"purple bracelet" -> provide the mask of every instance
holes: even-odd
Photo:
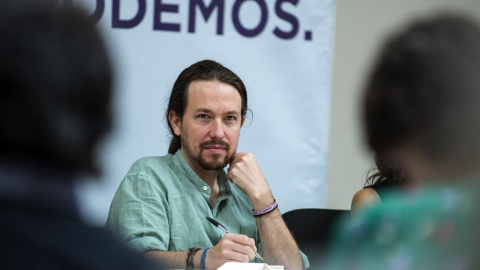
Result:
[[[264,215],[271,212],[277,208],[279,206],[274,198],[274,203],[266,208],[259,210],[253,210],[252,208],[252,213],[254,217],[256,217]]]

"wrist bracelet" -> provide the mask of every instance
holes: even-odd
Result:
[[[202,270],[205,269],[205,263],[206,255],[207,253],[210,248],[205,248],[207,249],[204,249],[201,256],[201,260],[200,265]]]
[[[252,208],[252,213],[254,217],[256,217],[264,215],[271,212],[277,208],[278,206],[278,204],[274,198],[274,203],[266,208],[259,210],[253,210]]]
[[[186,269],[193,269],[195,268],[193,260],[194,258],[194,254],[201,248],[194,247],[189,249],[187,253],[186,262]]]

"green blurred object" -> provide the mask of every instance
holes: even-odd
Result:
[[[478,194],[480,187],[480,181],[466,181],[462,183],[455,181],[457,187],[437,186],[432,186],[407,192],[392,192],[382,205],[364,211],[342,220],[337,228],[330,252],[325,261],[325,269],[389,269],[393,270],[402,269],[480,269],[480,235],[477,231],[480,226],[480,220],[477,208],[480,201]]]

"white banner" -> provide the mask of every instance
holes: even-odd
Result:
[[[335,14],[335,0],[65,0],[76,4],[83,3],[107,38],[116,74],[115,127],[102,152],[104,173],[100,182],[82,184],[78,189],[81,206],[88,219],[95,224],[103,224],[107,216],[111,200],[120,182],[134,161],[143,156],[161,156],[166,154],[170,138],[164,115],[170,91],[175,79],[183,69],[200,60],[211,59],[220,62],[241,77],[248,90],[249,107],[253,112],[242,129],[238,152],[251,152],[255,155],[273,191],[282,213],[297,208],[324,207],[326,202],[326,169],[327,165],[330,92]]]

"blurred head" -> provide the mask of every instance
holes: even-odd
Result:
[[[480,167],[480,122],[478,118],[480,112],[480,29],[471,21],[462,17],[445,15],[414,23],[388,41],[381,52],[367,85],[364,102],[364,117],[368,144],[376,153],[392,159],[408,172],[409,177],[422,180],[439,179],[477,173]]]
[[[96,172],[95,149],[99,141],[110,127],[111,70],[104,45],[91,20],[80,10],[55,4],[55,1],[1,0],[0,6],[0,87],[2,94],[0,101],[0,154],[2,159],[22,159],[37,160],[52,164],[58,168],[75,172]]]
[[[173,136],[169,149],[169,154],[174,154],[178,149],[182,149],[183,154],[191,166],[197,166],[204,170],[219,170],[226,166],[230,158],[236,150],[241,126],[243,125],[247,109],[247,96],[246,89],[241,79],[229,69],[214,61],[205,60],[196,63],[184,70],[178,77],[173,87],[168,106],[167,113],[168,124]]]

